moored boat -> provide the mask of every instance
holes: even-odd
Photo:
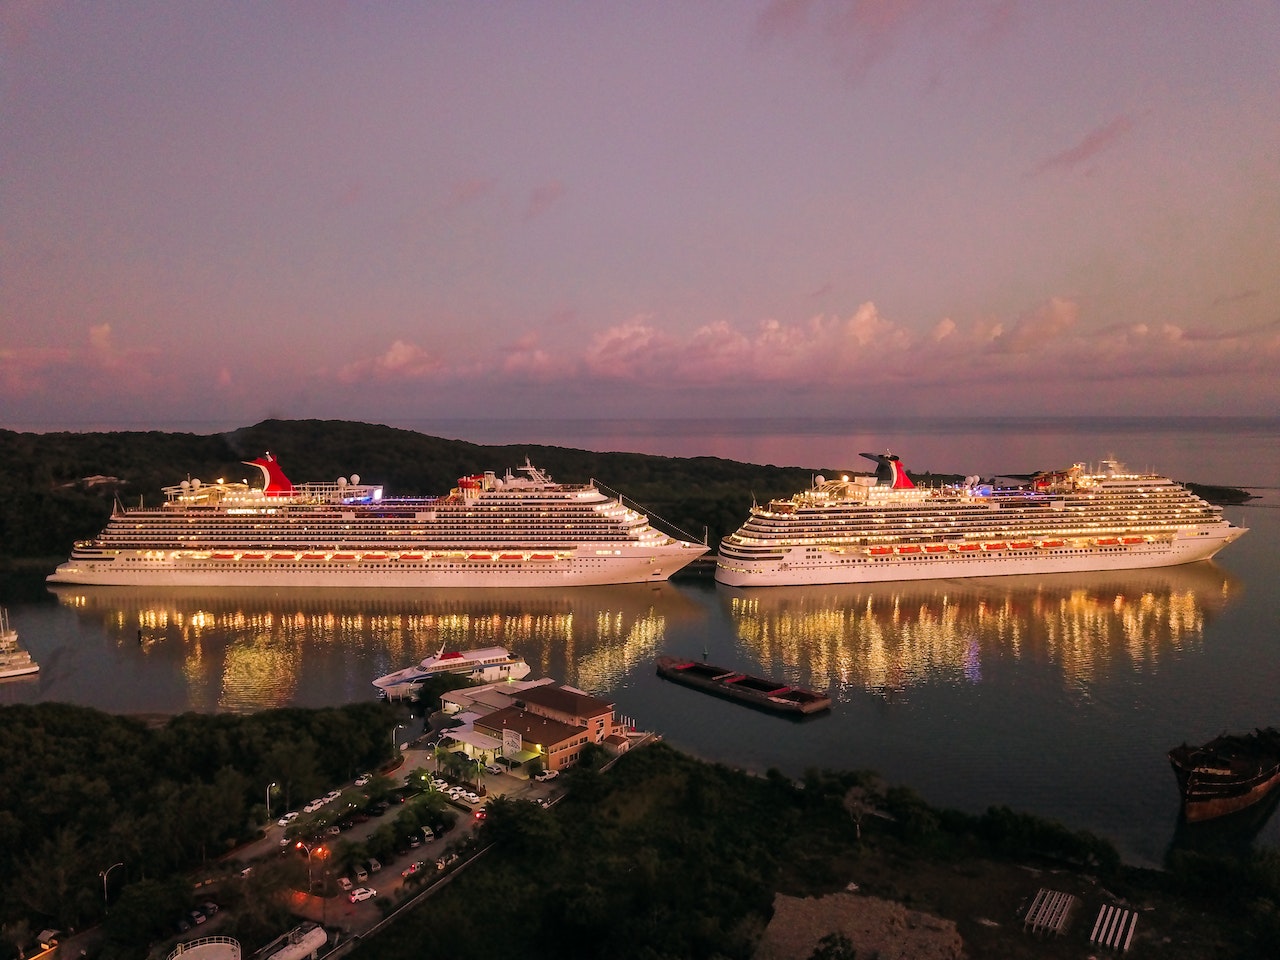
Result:
[[[721,541],[714,576],[721,584],[738,587],[869,582],[1156,568],[1207,560],[1247,531],[1224,520],[1221,511],[1173,480],[1153,474],[1131,472],[1112,459],[1089,471],[1079,462],[1069,469],[1037,474],[1024,484],[1002,485],[968,476],[962,483],[931,487],[917,486],[895,455],[862,454],[879,465],[874,475],[815,476],[812,487],[791,497],[754,505],[745,524]]]
[[[504,680],[519,680],[529,675],[531,669],[524,659],[499,646],[446,652],[443,647],[435,654],[412,666],[401,669],[375,679],[373,683],[380,695],[392,699],[413,696],[428,679],[448,674],[463,676],[471,680],[488,683]]]
[[[1189,823],[1208,820],[1243,810],[1262,800],[1280,781],[1280,731],[1266,727],[1249,734],[1223,734],[1200,746],[1183,744],[1170,750],[1168,755],[1182,794],[1184,816]]]
[[[46,578],[53,583],[122,586],[413,588],[432,587],[562,587],[663,581],[707,552],[708,546],[661,531],[633,504],[596,483],[560,484],[526,461],[519,474],[486,472],[462,477],[446,497],[386,497],[381,486],[362,483],[358,475],[329,482],[293,484],[270,454],[245,463],[260,469],[263,483],[187,480],[164,489],[166,501],[157,507],[117,508],[97,538],[76,543],[70,558]]]
[[[0,608],[0,679],[6,679],[32,675],[38,672],[40,668],[29,652],[19,645],[17,631],[12,626],[5,608]]]
[[[662,655],[657,662],[657,671],[660,676],[677,683],[773,712],[797,715],[811,714],[831,708],[831,699],[827,695],[771,679],[763,678],[694,660]]]

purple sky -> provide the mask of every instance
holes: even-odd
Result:
[[[3,0],[0,20],[0,426],[325,417],[378,421],[451,417],[1280,413],[1280,3],[851,0],[667,3],[208,3]]]

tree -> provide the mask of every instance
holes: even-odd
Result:
[[[831,932],[822,937],[814,950],[810,955],[809,960],[856,960],[856,953],[850,940],[840,932]]]

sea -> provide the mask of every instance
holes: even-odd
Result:
[[[42,669],[36,678],[0,682],[0,705],[58,700],[120,713],[247,712],[286,706],[315,707],[373,699],[372,679],[440,650],[501,643],[528,660],[534,671],[615,702],[616,713],[695,756],[762,774],[773,768],[797,779],[813,768],[873,770],[888,784],[910,787],[932,804],[978,813],[1003,805],[1106,837],[1135,865],[1160,867],[1175,848],[1280,848],[1279,797],[1235,819],[1185,826],[1166,751],[1179,744],[1280,723],[1280,418],[877,419],[851,418],[743,420],[404,421],[390,425],[486,445],[531,444],[829,469],[867,468],[858,453],[890,451],[912,471],[1005,477],[1112,458],[1188,482],[1244,488],[1253,498],[1223,513],[1249,532],[1212,561],[1144,572],[941,580],[898,584],[730,589],[702,576],[651,584],[559,590],[312,591],[47,587],[39,576],[0,579],[0,602]],[[833,710],[802,722],[783,719],[671,684],[655,675],[655,658],[664,653],[683,655],[832,692]],[[210,434],[233,426],[155,425]],[[598,478],[626,493],[626,477]]]

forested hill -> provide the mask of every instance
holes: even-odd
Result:
[[[699,541],[706,532],[712,544],[742,524],[754,497],[761,501],[808,487],[812,470],[745,464],[717,458],[671,458],[622,453],[603,453],[536,445],[482,446],[379,425],[339,421],[267,421],[226,433],[207,435],[162,432],[50,433],[41,434],[0,431],[0,559],[64,560],[75,540],[95,536],[104,525],[116,499],[127,505],[161,503],[162,488],[188,478],[257,480],[257,470],[242,463],[270,451],[293,482],[328,481],[357,474],[366,482],[384,485],[387,495],[446,495],[461,476],[493,470],[500,475],[530,460],[558,481],[576,483],[595,479],[643,506],[652,518],[672,524]]]

